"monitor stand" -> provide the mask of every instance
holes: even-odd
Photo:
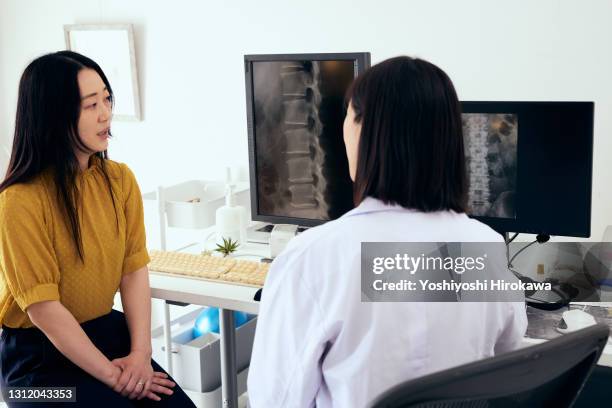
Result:
[[[270,240],[270,236],[273,228],[274,228],[274,224],[265,223],[265,224],[258,223],[258,224],[252,226],[247,229],[247,241],[255,243],[269,244]],[[298,226],[297,233],[298,234],[304,231],[310,227],[306,227]]]

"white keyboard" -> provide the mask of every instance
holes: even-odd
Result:
[[[156,250],[149,253],[151,260],[149,267],[149,271],[159,273],[185,276],[215,281],[227,282],[252,286],[262,287],[264,283],[270,264],[253,261],[239,260],[208,255],[201,255],[178,252],[158,251]]]

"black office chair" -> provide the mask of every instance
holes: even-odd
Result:
[[[598,324],[543,343],[457,367],[398,384],[377,397],[369,406],[375,408],[397,408],[401,407],[422,408],[477,408],[544,407],[559,408],[572,406],[601,354],[609,336],[609,329],[607,325]]]

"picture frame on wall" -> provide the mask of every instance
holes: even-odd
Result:
[[[67,49],[85,55],[99,64],[109,81],[114,94],[113,120],[141,121],[141,111],[134,42],[133,26],[129,24],[106,24],[102,25],[88,24],[76,24],[74,25],[64,25],[64,32]]]

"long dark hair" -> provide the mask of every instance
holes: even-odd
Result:
[[[61,51],[39,57],[28,65],[20,79],[13,145],[8,168],[4,181],[0,185],[0,193],[14,184],[28,182],[50,167],[53,171],[58,203],[65,212],[79,258],[83,261],[84,257],[79,219],[79,197],[75,179],[80,169],[75,150],[86,152],[90,151],[81,140],[78,133],[78,124],[81,108],[81,98],[77,75],[83,69],[91,69],[96,71],[102,79],[113,101],[113,94],[109,81],[97,63],[81,54],[69,51]],[[108,156],[107,151],[94,153],[99,159],[116,214],[115,199],[109,177],[104,163]]]
[[[426,212],[444,210],[465,211],[467,199],[467,180],[460,105],[452,82],[440,68],[424,60],[403,56],[386,60],[374,66],[356,79],[347,93],[346,102],[350,102],[355,112],[355,121],[362,124],[358,153],[354,189],[354,200],[356,206],[367,196],[377,198],[386,203],[392,203]]]

